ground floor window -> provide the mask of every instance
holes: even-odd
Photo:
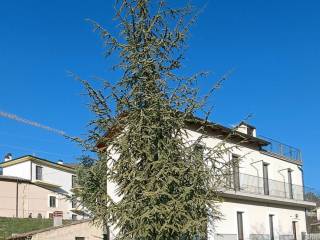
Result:
[[[243,225],[243,212],[237,212],[237,219],[238,235],[238,240],[244,240]]]
[[[273,219],[274,215],[269,215],[269,221],[270,235],[270,240],[274,240],[274,226]]]
[[[54,196],[50,196],[49,199],[49,206],[52,208],[56,208],[56,197]]]
[[[293,240],[297,240],[297,234],[296,227],[296,223],[294,220],[292,223],[293,236]]]

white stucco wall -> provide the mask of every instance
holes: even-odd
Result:
[[[288,236],[293,234],[292,222],[295,221],[297,228],[297,239],[301,239],[301,233],[306,231],[305,212],[303,208],[295,208],[278,205],[263,203],[248,202],[226,199],[220,206],[221,211],[224,215],[222,220],[215,223],[214,226],[214,231],[210,233],[209,239],[215,239],[216,234],[224,235],[226,234],[230,234],[234,235],[233,239],[237,239],[238,234],[237,221],[237,212],[243,212],[244,239],[249,239],[250,234],[261,234],[270,235],[269,219],[269,215],[273,215],[275,240],[279,240],[279,236]],[[211,231],[213,228],[211,225],[210,227]]]
[[[279,158],[269,156],[260,152],[260,151],[248,147],[240,146],[236,148],[232,148],[232,153],[227,153],[224,160],[231,160],[233,154],[240,156],[240,173],[246,174],[258,177],[263,177],[263,162],[268,163],[268,171],[269,179],[284,182],[288,182],[288,175],[287,170],[290,168],[292,171],[292,184],[299,185],[303,186],[303,176],[301,171],[296,163],[291,162],[283,160]],[[210,137],[203,140],[203,144],[210,147],[213,147],[222,142],[221,140],[213,137]],[[189,135],[188,138],[192,140],[196,139],[201,135],[199,133],[192,131],[188,131]],[[226,143],[226,147],[236,146],[236,144]]]
[[[36,180],[36,166],[41,166],[42,168],[42,173],[43,181],[44,181],[55,184],[61,186],[62,189],[68,192],[69,192],[72,187],[72,175],[74,175],[75,174],[58,169],[41,164],[32,162],[32,181]]]
[[[25,162],[24,162],[14,165],[3,168],[3,175],[6,176],[11,176],[18,177],[30,180],[31,173],[31,161],[27,161]]]

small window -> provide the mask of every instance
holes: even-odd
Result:
[[[244,240],[243,222],[243,212],[237,212],[237,219],[238,235],[238,240]]]
[[[232,155],[232,164],[233,180],[233,186],[235,191],[240,191],[240,172],[239,161],[239,157],[236,155]]]
[[[40,166],[36,166],[36,180],[42,180],[42,169],[44,169]]]
[[[270,240],[274,240],[274,226],[273,217],[275,216],[270,214],[269,217],[269,226],[270,230],[269,228],[270,232]]]
[[[74,199],[71,200],[72,208],[76,208],[77,206],[76,207],[77,203],[76,199],[72,198]]]
[[[77,215],[76,214],[72,214],[72,220],[75,221],[77,220]]]
[[[77,177],[74,175],[72,175],[72,188],[76,187],[76,185]]]
[[[53,213],[49,213],[49,219],[53,219]]]
[[[75,240],[85,240],[85,237],[75,237]]]
[[[56,208],[56,197],[54,196],[50,196],[49,201],[49,206],[52,208]]]
[[[253,127],[247,126],[247,133],[249,136],[253,136],[254,135],[254,131],[255,129]]]
[[[269,164],[264,162],[263,165],[263,183],[264,191],[264,195],[269,195],[269,183],[268,170],[268,166]]]

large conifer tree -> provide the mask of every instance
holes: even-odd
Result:
[[[178,75],[184,55],[186,41],[189,29],[194,20],[193,9],[189,5],[178,8],[170,8],[165,0],[118,0],[116,4],[116,25],[121,37],[115,37],[106,29],[97,23],[93,22],[95,28],[100,34],[105,43],[107,55],[115,54],[120,57],[120,62],[114,68],[122,73],[122,77],[114,83],[103,81],[105,88],[96,90],[87,81],[83,81],[91,100],[91,109],[97,116],[91,123],[92,127],[85,145],[86,149],[96,153],[97,159],[84,156],[79,172],[79,190],[76,195],[100,224],[116,225],[119,230],[118,239],[131,240],[143,240],[194,239],[195,235],[199,239],[206,238],[208,222],[217,220],[220,215],[216,204],[219,200],[218,189],[229,169],[228,164],[221,160],[228,150],[223,143],[214,147],[204,146],[206,120],[202,120],[198,137],[191,140],[186,128],[186,123],[194,120],[193,116],[203,110],[207,97],[200,98],[196,83],[203,73],[196,74],[190,77],[185,77]],[[120,201],[115,201],[108,194],[108,186],[110,182],[116,183]],[[220,80],[213,90],[221,84]]]

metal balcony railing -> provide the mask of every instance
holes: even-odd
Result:
[[[301,162],[302,160],[301,152],[299,149],[280,142],[267,137],[261,136],[258,137],[262,139],[263,139],[271,143],[262,149],[286,158],[290,160],[297,161]]]
[[[305,200],[305,193],[308,192],[304,186],[287,183],[288,182],[274,180],[241,173],[233,174],[227,178],[226,177],[226,182],[224,188],[230,189],[236,191],[260,195],[264,195],[281,198],[288,199],[301,200]]]

